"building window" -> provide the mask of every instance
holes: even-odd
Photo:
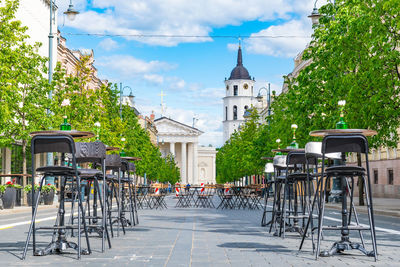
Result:
[[[247,110],[248,108],[247,104],[245,107],[244,105],[244,109]]]
[[[233,106],[233,120],[237,120],[237,106],[235,106],[237,105]]]
[[[237,96],[238,94],[238,86],[236,85],[234,85],[234,96]]]
[[[379,170],[375,169],[374,168],[373,173],[374,184],[378,184],[378,171]]]
[[[228,108],[226,105],[225,110],[225,120],[228,120]]]
[[[393,185],[394,176],[393,175],[393,169],[388,169],[388,183],[389,185]]]

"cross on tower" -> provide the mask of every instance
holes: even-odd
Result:
[[[160,91],[162,92],[158,95],[161,97],[161,105],[160,103],[161,109],[161,114],[162,118],[164,116],[165,108],[163,100],[163,97],[167,95],[163,93],[163,90]]]

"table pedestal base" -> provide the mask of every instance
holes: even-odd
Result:
[[[37,250],[34,252],[34,256],[45,256],[51,254],[58,254],[63,253],[66,249],[71,248],[77,251],[78,251],[78,246],[77,244],[73,242],[68,242],[65,238],[61,238],[58,240],[50,243],[46,248],[41,250]],[[83,255],[88,255],[90,254],[88,250],[82,248],[81,253]]]
[[[367,251],[361,244],[357,243],[352,243],[351,241],[347,240],[341,240],[343,241],[335,242],[333,245],[330,250],[326,250],[321,252],[320,255],[322,257],[329,257],[347,250],[351,250],[355,249],[360,251],[367,256],[371,257],[375,256],[373,251]]]

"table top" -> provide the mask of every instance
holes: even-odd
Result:
[[[116,151],[121,149],[118,147],[107,146],[106,149],[106,151]]]
[[[95,134],[91,132],[86,131],[70,130],[72,131],[53,130],[46,130],[44,131],[39,131],[31,132],[30,134],[31,136],[40,135],[45,135],[64,134],[69,135],[73,137],[74,138],[90,138],[95,136]]]
[[[142,159],[138,157],[134,157],[124,156],[120,158],[126,160],[131,161],[138,161],[142,160]]]
[[[31,177],[31,174],[0,174],[0,177]]]
[[[261,157],[262,160],[272,160],[275,158],[273,157]]]
[[[377,131],[373,130],[365,129],[327,129],[325,130],[320,130],[312,131],[308,134],[311,136],[318,137],[324,137],[331,134],[361,134],[365,136],[372,136],[377,134]]]
[[[304,148],[299,148],[301,149],[295,148],[282,148],[280,149],[273,149],[270,151],[275,152],[280,152],[284,153],[295,152],[303,152],[305,151]]]

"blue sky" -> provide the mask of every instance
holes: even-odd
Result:
[[[309,42],[312,31],[310,19],[306,17],[311,13],[314,4],[314,0],[158,0],[73,0],[74,6],[81,12],[73,23],[65,19],[65,25],[59,25],[61,33],[67,40],[67,46],[71,49],[94,49],[95,65],[99,72],[99,77],[131,87],[136,98],[136,106],[143,115],[149,115],[153,110],[160,117],[160,93],[162,89],[165,94],[166,115],[183,123],[191,125],[195,115],[198,119],[196,127],[205,132],[199,139],[201,145],[211,144],[218,147],[222,145],[222,98],[225,93],[223,82],[236,64],[238,38],[213,38],[209,36],[285,36],[278,38],[242,38],[243,56],[244,64],[256,81],[255,95],[259,88],[270,82],[273,90],[280,91],[283,81],[282,76],[293,71],[293,59]],[[138,34],[149,35],[203,36],[200,38],[161,38],[137,37]],[[62,14],[68,3],[59,3],[59,23],[63,23]],[[321,6],[326,1],[319,1],[317,7]],[[129,94],[128,87],[123,94]]]

